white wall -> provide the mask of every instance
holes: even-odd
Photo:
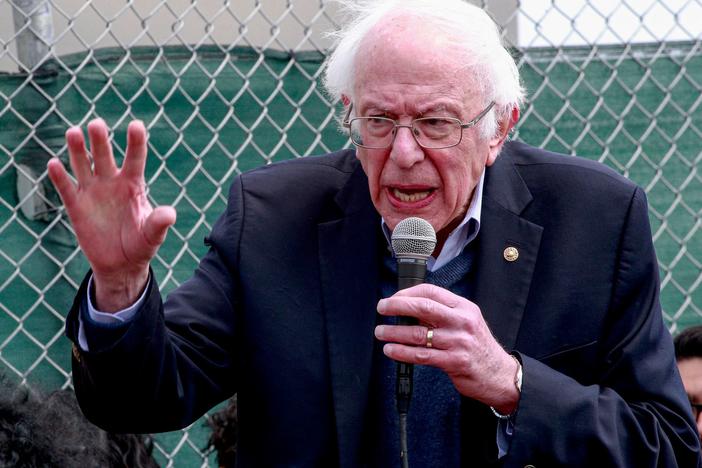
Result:
[[[327,48],[329,44],[322,36],[321,32],[334,28],[329,16],[335,15],[335,8],[326,4],[320,12],[321,1],[303,0],[233,0],[229,1],[199,0],[194,7],[191,0],[139,0],[128,3],[124,0],[52,0],[54,32],[54,55],[60,55],[100,47],[168,44],[172,45],[210,43],[267,46],[280,49],[306,50]],[[16,55],[11,0],[0,0],[0,48],[0,70],[16,72],[18,65],[9,55]]]
[[[521,2],[518,24],[518,44],[523,47],[540,46],[633,43],[700,39],[702,35],[702,2],[687,0],[530,0]]]
[[[99,47],[169,44],[173,45],[207,43],[250,45],[297,50],[324,49],[330,44],[321,33],[332,28],[336,10],[328,0],[200,0],[193,7],[192,0],[128,0],[51,0],[54,30],[53,54],[60,55]],[[702,2],[691,0],[470,0],[479,5],[485,4],[498,23],[503,24],[507,38],[520,47],[699,39],[702,35]],[[0,71],[14,71],[18,70],[14,32],[10,0],[0,0]]]

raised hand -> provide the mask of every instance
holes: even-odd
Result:
[[[76,234],[78,242],[92,268],[94,277],[96,306],[101,311],[110,312],[120,310],[134,303],[142,291],[148,279],[149,263],[164,240],[169,227],[175,223],[176,215],[174,207],[164,206],[153,208],[147,199],[144,172],[147,149],[146,129],[141,121],[132,121],[128,126],[127,150],[122,168],[117,168],[108,136],[107,126],[101,118],[88,123],[88,133],[93,164],[92,168],[81,129],[77,127],[70,128],[66,133],[70,162],[77,184],[73,182],[58,158],[52,158],[48,164],[49,176],[61,197]]]
[[[494,407],[503,414],[510,414],[515,410],[520,396],[514,382],[519,364],[502,347],[494,338],[477,305],[440,287],[428,284],[423,284],[397,292],[394,296],[379,301],[378,312],[383,315],[415,317],[420,325],[403,326],[397,325],[378,325],[374,333],[377,338],[388,343],[383,346],[384,354],[393,359],[414,364],[428,365],[440,368],[449,376],[459,393]],[[427,347],[428,330],[432,330],[431,347]]]

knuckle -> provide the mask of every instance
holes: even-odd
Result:
[[[429,362],[431,357],[431,353],[430,350],[426,349],[417,349],[415,352],[415,359],[417,363],[421,364],[425,364]]]
[[[453,308],[461,308],[470,311],[477,308],[477,307],[474,303],[469,300],[465,298],[460,296],[456,296],[451,306]]]
[[[419,285],[420,287],[420,292],[424,295],[433,297],[438,291],[439,287],[429,283],[423,283]]]
[[[480,321],[476,315],[470,314],[461,314],[458,319],[458,327],[463,330],[470,335],[474,335],[478,330],[480,325]]]
[[[454,364],[455,368],[461,371],[466,372],[471,368],[472,361],[468,353],[457,353],[454,357]]]
[[[412,336],[411,338],[413,343],[416,344],[420,345],[424,343],[425,337],[425,333],[423,329],[419,327],[413,327],[412,330]]]
[[[470,316],[466,314],[458,314],[457,318],[456,319],[457,327],[461,330],[469,331],[472,326],[472,320]]]
[[[471,361],[466,353],[451,353],[446,361],[447,372],[452,375],[458,376],[463,375],[470,375]]]
[[[426,298],[423,300],[423,304],[422,306],[428,315],[432,316],[436,316],[438,312],[438,310],[437,303],[430,299]]]

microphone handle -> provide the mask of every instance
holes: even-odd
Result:
[[[426,258],[397,258],[398,274],[398,290],[405,289],[425,282],[426,274]],[[397,361],[397,368],[396,390],[397,402],[397,409],[400,414],[407,414],[413,389],[413,373],[414,365]],[[397,321],[398,325],[413,325],[417,323],[415,318],[399,316]]]
[[[426,259],[420,258],[397,258],[398,274],[398,290],[405,289],[420,284],[424,283],[426,276],[427,264]]]

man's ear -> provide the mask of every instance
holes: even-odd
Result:
[[[489,154],[486,162],[486,166],[491,166],[496,160],[503,145],[507,139],[510,132],[519,119],[520,113],[519,108],[515,106],[510,113],[504,116],[498,124],[498,130],[495,135],[489,141]]]
[[[344,106],[347,107],[350,105],[351,101],[350,99],[347,95],[343,94],[341,96],[341,100]]]

